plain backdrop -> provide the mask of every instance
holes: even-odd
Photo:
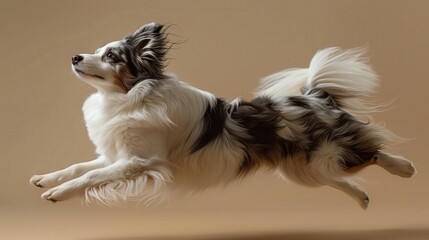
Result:
[[[143,239],[358,239],[429,239],[428,142],[428,109],[429,1],[357,1],[349,0],[327,1],[261,1],[242,0],[228,1],[54,1],[0,0],[0,110],[0,239],[98,239],[102,240]],[[79,200],[53,204],[40,199],[41,190],[27,183],[31,175],[44,173],[63,168],[73,163],[90,160],[95,157],[94,148],[88,139],[81,112],[82,103],[94,90],[77,79],[70,70],[70,59],[74,54],[93,52],[97,48],[111,41],[120,39],[145,24],[154,21],[173,25],[170,29],[172,39],[184,42],[171,51],[168,70],[195,86],[229,99],[239,96],[249,100],[261,77],[289,67],[306,67],[317,49],[333,46],[348,48],[368,45],[371,64],[383,80],[374,100],[381,102],[393,101],[388,111],[375,115],[376,119],[401,136],[410,140],[394,146],[391,151],[406,156],[415,163],[418,173],[413,179],[403,179],[389,174],[376,166],[365,169],[360,175],[366,180],[363,184],[370,194],[370,207],[365,211],[343,193],[327,187],[312,189],[285,182],[270,173],[263,172],[224,189],[211,189],[155,208],[135,207],[112,208],[82,205]]]

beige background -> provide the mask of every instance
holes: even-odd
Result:
[[[155,1],[29,1],[1,0],[0,5],[1,33],[0,56],[0,127],[0,239],[96,239],[103,240],[142,239],[269,239],[429,239],[428,142],[428,111],[429,1]],[[124,208],[85,207],[77,200],[63,203],[51,204],[40,199],[41,190],[29,185],[28,180],[32,174],[43,173],[65,167],[73,163],[94,158],[94,149],[87,137],[81,112],[82,103],[94,90],[76,79],[70,71],[70,57],[76,53],[93,52],[98,46],[123,37],[149,21],[177,24],[171,30],[187,40],[172,52],[168,71],[174,72],[189,83],[227,98],[239,96],[250,98],[259,78],[288,67],[305,67],[316,50],[329,46],[354,47],[368,44],[372,64],[383,80],[376,101],[395,101],[390,110],[375,116],[377,120],[386,122],[388,127],[400,135],[412,140],[394,147],[393,152],[405,155],[417,165],[418,175],[411,179],[400,179],[376,167],[368,168],[362,172],[371,200],[369,209],[363,212],[353,200],[341,192],[328,188],[311,189],[283,182],[270,174],[260,173],[239,184],[234,184],[223,190],[211,190],[173,202],[167,206],[151,209],[130,207]]]

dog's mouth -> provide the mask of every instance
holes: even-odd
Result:
[[[91,77],[100,79],[104,80],[104,77],[94,74],[89,74],[77,68],[74,68],[75,72],[79,74],[80,75],[90,76]]]

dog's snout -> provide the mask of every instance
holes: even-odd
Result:
[[[83,57],[80,55],[76,55],[72,57],[72,64],[75,65],[79,63],[79,62],[83,60]]]

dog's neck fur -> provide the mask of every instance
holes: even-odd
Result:
[[[204,113],[207,106],[211,101],[216,101],[215,96],[207,92],[200,90],[180,81],[176,76],[170,74],[168,78],[161,81],[157,80],[145,80],[139,83],[126,93],[110,92],[103,92],[99,91],[90,96],[84,104],[83,109],[85,119],[87,123],[88,131],[91,139],[97,147],[98,154],[106,154],[106,149],[113,149],[110,147],[100,147],[106,145],[98,141],[107,137],[100,138],[100,134],[106,134],[107,125],[111,129],[121,125],[113,122],[120,122],[121,118],[127,119],[134,118],[139,120],[138,124],[149,132],[157,129],[161,129],[169,135],[168,140],[169,145],[176,145],[183,144],[183,138],[192,135],[192,131],[195,126],[199,127],[202,116],[196,115],[195,112],[199,112]],[[110,153],[115,155],[119,153],[117,151]],[[189,107],[191,103],[193,107]]]

